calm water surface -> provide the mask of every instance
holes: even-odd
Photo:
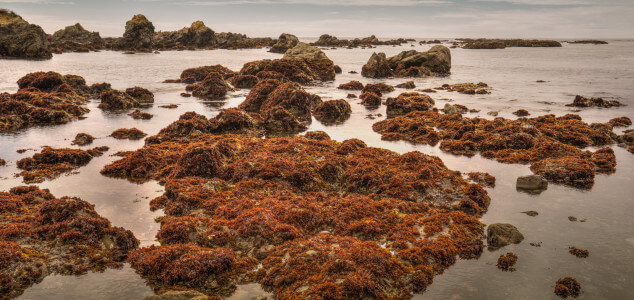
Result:
[[[449,168],[463,172],[487,171],[497,178],[496,188],[488,189],[492,202],[482,221],[487,224],[505,222],[515,224],[526,238],[521,244],[508,246],[497,251],[485,251],[479,260],[461,260],[437,277],[425,293],[415,297],[425,299],[558,299],[553,292],[555,280],[565,276],[576,277],[582,286],[582,299],[634,299],[634,218],[634,183],[633,179],[634,156],[622,148],[614,146],[618,164],[616,174],[598,175],[592,190],[580,190],[552,184],[538,197],[515,191],[515,178],[531,173],[527,166],[502,164],[476,156],[469,158],[443,153],[436,147],[384,141],[370,128],[373,123],[384,118],[368,119],[365,115],[380,113],[385,117],[385,106],[371,112],[352,99],[352,117],[342,125],[325,126],[314,119],[309,130],[325,130],[334,139],[360,138],[371,146],[386,148],[402,153],[415,150],[440,157]],[[282,56],[258,49],[232,51],[226,50],[169,52],[131,55],[109,52],[56,55],[47,61],[0,60],[0,92],[16,92],[16,80],[29,72],[53,70],[60,73],[82,75],[89,83],[110,82],[116,90],[139,85],[155,93],[155,106],[143,110],[155,115],[152,120],[134,120],[125,113],[107,113],[97,108],[97,100],[87,106],[91,109],[86,119],[59,126],[36,127],[13,134],[0,134],[0,157],[8,161],[7,167],[0,167],[0,191],[23,183],[13,175],[18,172],[15,162],[21,158],[31,156],[43,146],[68,147],[77,132],[86,132],[98,138],[85,149],[107,144],[111,150],[75,173],[39,184],[57,196],[77,196],[96,205],[96,211],[117,225],[132,230],[144,246],[154,244],[159,225],[153,220],[163,213],[149,211],[149,200],[163,193],[163,188],[154,181],[141,184],[101,176],[98,171],[118,157],[109,156],[118,151],[139,149],[144,141],[119,141],[107,136],[115,129],[137,127],[152,136],[187,111],[196,111],[209,117],[216,115],[221,108],[234,107],[244,100],[248,90],[241,90],[228,94],[226,101],[211,102],[179,97],[185,85],[161,83],[168,78],[177,78],[184,68],[220,64],[237,71],[248,61]],[[488,118],[487,111],[499,111],[499,117],[515,118],[512,112],[521,108],[527,109],[532,115],[578,113],[588,122],[605,122],[620,115],[634,118],[634,41],[610,41],[610,45],[567,45],[561,48],[512,48],[501,50],[474,50],[452,49],[452,75],[445,78],[414,79],[418,88],[432,88],[446,83],[487,82],[493,89],[490,95],[465,95],[441,91],[431,95],[440,109],[447,103],[459,103],[482,111],[466,115]],[[128,265],[121,269],[78,276],[50,276],[27,290],[19,299],[141,299],[153,292]],[[307,88],[309,92],[319,94],[324,100],[345,98],[348,92],[335,89],[340,84],[353,80],[375,82],[348,71],[358,71],[374,51],[384,52],[390,56],[404,50],[428,50],[430,45],[407,45],[398,47],[384,46],[375,49],[347,49],[325,50],[326,54],[345,71],[334,82]],[[587,109],[578,112],[564,105],[571,102],[575,94],[616,99],[629,105],[618,109]],[[515,272],[502,272],[495,267],[497,257],[510,250],[519,256]],[[255,284],[241,286],[231,299],[245,299],[266,294]],[[588,249],[591,255],[584,260],[567,253],[570,246]],[[178,109],[163,109],[158,105],[177,103]],[[538,217],[529,217],[521,211],[538,210]],[[587,222],[570,222],[567,216],[574,216]],[[398,84],[406,79],[390,79],[383,82]],[[530,242],[543,242],[541,247],[531,247]],[[34,149],[21,154],[15,151],[22,148]],[[394,96],[405,90],[398,90],[385,96]]]

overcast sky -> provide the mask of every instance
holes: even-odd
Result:
[[[314,37],[327,33],[343,37],[358,37],[373,34],[381,37],[456,37],[583,38],[634,38],[634,0],[390,0],[210,0],[172,1],[162,0],[0,0],[0,8],[7,8],[15,11],[28,21],[40,25],[49,33],[80,21],[88,30],[100,32],[102,36],[121,36],[124,30],[125,22],[135,14],[144,14],[155,26],[157,30],[177,30],[200,19],[217,32],[238,32],[253,36],[277,36],[284,31],[303,37]]]

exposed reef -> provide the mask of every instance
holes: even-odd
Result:
[[[588,98],[578,95],[577,95],[573,101],[573,103],[568,104],[565,106],[578,107],[584,107],[582,108],[591,107],[596,107],[605,108],[618,107],[623,105],[617,100],[605,100],[602,98]]]
[[[43,280],[46,276],[54,274],[71,275],[79,275],[91,271],[102,271],[108,268],[120,268],[129,251],[138,247],[139,242],[129,230],[111,226],[110,222],[96,213],[93,205],[78,198],[65,197],[56,198],[46,190],[41,190],[34,186],[13,187],[7,192],[0,192],[0,283],[0,298],[5,299],[18,297],[28,287]]]
[[[450,51],[447,47],[440,45],[436,45],[426,52],[419,52],[415,50],[404,51],[393,57],[387,58],[384,53],[374,53],[363,67],[361,73],[364,77],[375,78],[398,77],[415,77],[438,76],[446,75],[450,73],[451,65],[451,56]]]
[[[13,94],[7,93],[0,93],[0,132],[11,132],[38,125],[59,124],[67,123],[80,117],[89,111],[84,105],[93,94],[93,89],[87,86],[85,81],[82,77],[75,75],[64,75],[54,72],[35,72],[26,75],[18,80],[19,91]]]
[[[17,168],[24,170],[17,175],[22,176],[25,183],[37,183],[42,182],[46,179],[53,179],[60,175],[74,170],[89,163],[93,157],[100,156],[110,148],[106,146],[102,146],[87,150],[65,148],[61,149],[46,147],[39,153],[34,154],[32,157],[23,158],[17,162]]]
[[[472,156],[479,152],[483,157],[493,159],[506,163],[530,163],[532,171],[551,181],[582,188],[588,188],[593,185],[595,172],[611,174],[617,165],[613,151],[606,147],[595,152],[580,150],[589,146],[604,146],[614,143],[618,138],[610,125],[597,123],[589,124],[583,122],[579,116],[570,114],[559,117],[548,115],[532,118],[521,118],[517,120],[510,120],[499,117],[493,120],[463,117],[457,114],[441,114],[430,111],[416,111],[405,115],[375,123],[372,129],[382,134],[384,140],[406,140],[414,143],[434,145],[440,143],[440,149],[453,154]]]
[[[467,49],[503,49],[507,47],[562,47],[561,43],[553,40],[535,40],[513,39],[459,39],[459,42],[462,43],[462,48]]]
[[[356,38],[352,40],[340,39],[334,36],[327,34],[322,34],[316,42],[310,44],[314,46],[329,47],[345,47],[349,48],[364,47],[370,47],[378,45],[400,45],[408,42],[408,40],[402,38],[389,40],[385,41],[380,41],[377,37],[373,35],[365,38]]]
[[[156,290],[163,291],[178,287],[197,290],[208,295],[225,296],[239,283],[258,282],[276,297],[407,298],[426,289],[433,277],[452,265],[459,258],[477,258],[483,249],[484,226],[476,219],[487,209],[490,199],[480,185],[468,183],[459,173],[447,169],[439,158],[416,152],[401,154],[382,149],[368,147],[360,140],[333,141],[324,132],[310,132],[304,136],[261,139],[247,115],[238,109],[226,109],[211,120],[191,112],[147,140],[144,147],[107,166],[101,171],[103,175],[125,178],[135,182],[153,179],[165,185],[165,194],[151,201],[151,208],[165,210],[157,237],[162,246],[141,249],[132,255],[132,265]]]

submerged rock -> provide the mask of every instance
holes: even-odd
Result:
[[[504,223],[496,223],[494,224],[490,224],[487,229],[487,242],[490,247],[495,248],[500,248],[510,244],[517,244],[521,242],[524,238],[524,237],[515,226],[510,224]]]
[[[511,252],[509,252],[499,257],[496,265],[498,269],[500,269],[504,271],[515,271],[515,268],[512,267],[516,264],[517,259],[517,255]]]
[[[387,110],[386,110],[388,117],[392,117],[400,115],[406,114],[413,111],[428,111],[434,106],[435,102],[432,98],[427,95],[419,93],[413,92],[409,92],[407,93],[402,93],[395,98],[388,98],[386,102]]]
[[[4,9],[0,9],[0,58],[7,57],[34,59],[50,59],[52,55],[49,43],[47,40],[47,36],[40,26],[30,24],[14,12]]]
[[[548,181],[544,177],[537,175],[529,175],[525,176],[521,176],[517,178],[516,183],[516,189],[519,191],[524,191],[533,194],[538,194],[547,189],[548,187]]]

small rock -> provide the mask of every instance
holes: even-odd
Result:
[[[568,220],[572,222],[577,222],[578,220],[577,218],[573,216],[570,216],[569,215]]]
[[[529,216],[534,217],[538,215],[538,212],[536,211],[523,211],[525,212],[521,212]]]
[[[500,248],[510,244],[518,244],[525,238],[514,225],[505,223],[496,223],[488,226],[487,231],[487,243],[490,247],[495,248]]]
[[[532,194],[538,194],[542,192],[547,189],[548,185],[547,181],[544,177],[537,175],[530,175],[526,176],[521,176],[517,178],[516,185],[516,190],[526,192]]]

